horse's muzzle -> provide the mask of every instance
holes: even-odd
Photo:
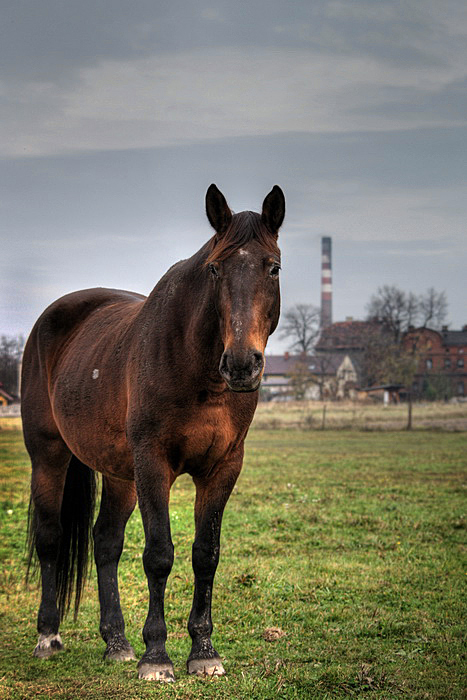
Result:
[[[262,352],[255,350],[250,350],[243,353],[235,353],[230,349],[226,349],[222,355],[219,367],[219,372],[232,391],[241,392],[251,392],[257,390],[260,384],[264,365],[264,358]]]

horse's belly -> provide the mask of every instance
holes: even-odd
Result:
[[[112,476],[131,481],[134,477],[134,464],[133,457],[128,445],[125,433],[112,427],[98,422],[90,423],[84,420],[72,422],[64,420],[59,425],[62,437],[72,452],[85,464],[91,468],[105,475]]]
[[[121,438],[113,437],[107,440],[105,436],[99,435],[100,439],[89,444],[77,439],[74,445],[70,445],[74,454],[84,463],[93,469],[100,472],[105,475],[115,477],[126,480],[132,480],[134,477],[134,463],[132,454],[128,446],[125,436]]]

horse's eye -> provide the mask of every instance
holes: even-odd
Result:
[[[281,268],[280,265],[276,264],[275,264],[270,268],[270,272],[269,273],[272,278],[276,278],[280,275],[279,274]]]
[[[219,272],[218,267],[216,263],[210,263],[208,266],[209,271],[210,271],[214,278],[219,278]]]

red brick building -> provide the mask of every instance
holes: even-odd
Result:
[[[404,344],[408,349],[412,349],[419,354],[419,367],[414,379],[413,390],[416,395],[430,397],[430,393],[443,395],[447,398],[450,396],[467,397],[467,324],[460,331],[449,330],[445,326],[440,332],[426,328],[409,329],[404,338]]]

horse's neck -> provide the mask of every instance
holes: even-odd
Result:
[[[213,299],[211,286],[205,284],[206,280],[200,275],[193,274],[191,259],[170,270],[155,288],[147,300],[144,312],[146,333],[149,335],[147,347],[157,348],[163,355],[180,358],[181,363],[190,363],[197,366],[203,371],[217,370],[223,349],[223,345],[220,333],[219,322]]]

